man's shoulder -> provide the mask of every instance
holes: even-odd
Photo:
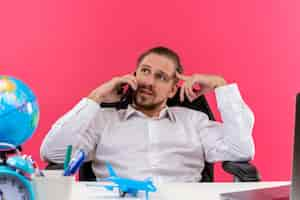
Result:
[[[121,117],[125,115],[126,111],[126,109],[123,109],[119,110],[114,107],[101,107],[98,113],[100,118],[104,119],[107,123],[110,122],[115,122],[120,121]]]

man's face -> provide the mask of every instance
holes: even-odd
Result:
[[[172,60],[164,56],[153,53],[151,53],[144,58],[139,64],[136,71],[136,76],[138,84],[138,88],[134,95],[134,101],[136,105],[145,109],[151,110],[159,107],[163,107],[166,103],[167,99],[173,97],[176,92],[175,73],[176,73],[175,66]]]

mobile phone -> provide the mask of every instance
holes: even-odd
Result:
[[[121,88],[120,94],[124,94],[123,95],[121,98],[119,103],[118,104],[117,109],[127,108],[128,105],[132,103],[132,100],[134,91],[129,84],[124,84]],[[136,76],[136,72],[134,72],[134,76]],[[124,91],[124,90],[126,90],[125,94]]]

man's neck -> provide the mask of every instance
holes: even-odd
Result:
[[[146,109],[142,107],[138,106],[135,104],[133,104],[133,107],[137,110],[141,112],[147,116],[152,118],[155,117],[159,117],[160,113],[166,106],[167,105],[162,105],[156,108],[152,109]]]

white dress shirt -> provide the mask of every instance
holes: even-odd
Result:
[[[215,89],[218,108],[222,117],[222,123],[209,120],[206,114],[201,112],[182,107],[168,107],[162,110],[159,117],[151,118],[136,110],[132,106],[118,111],[114,108],[102,108],[94,101],[84,98],[70,111],[62,117],[54,124],[44,140],[41,149],[41,155],[43,159],[59,163],[63,162],[67,145],[71,144],[77,149],[82,149],[89,155],[89,159],[93,161],[93,170],[97,177],[108,177],[108,172],[103,162],[109,161],[115,169],[118,175],[122,177],[141,179],[152,177],[155,182],[167,182],[171,181],[194,182],[201,180],[201,173],[204,167],[204,161],[212,162],[219,161],[240,161],[253,159],[254,153],[254,145],[252,135],[254,116],[243,100],[235,83]]]

